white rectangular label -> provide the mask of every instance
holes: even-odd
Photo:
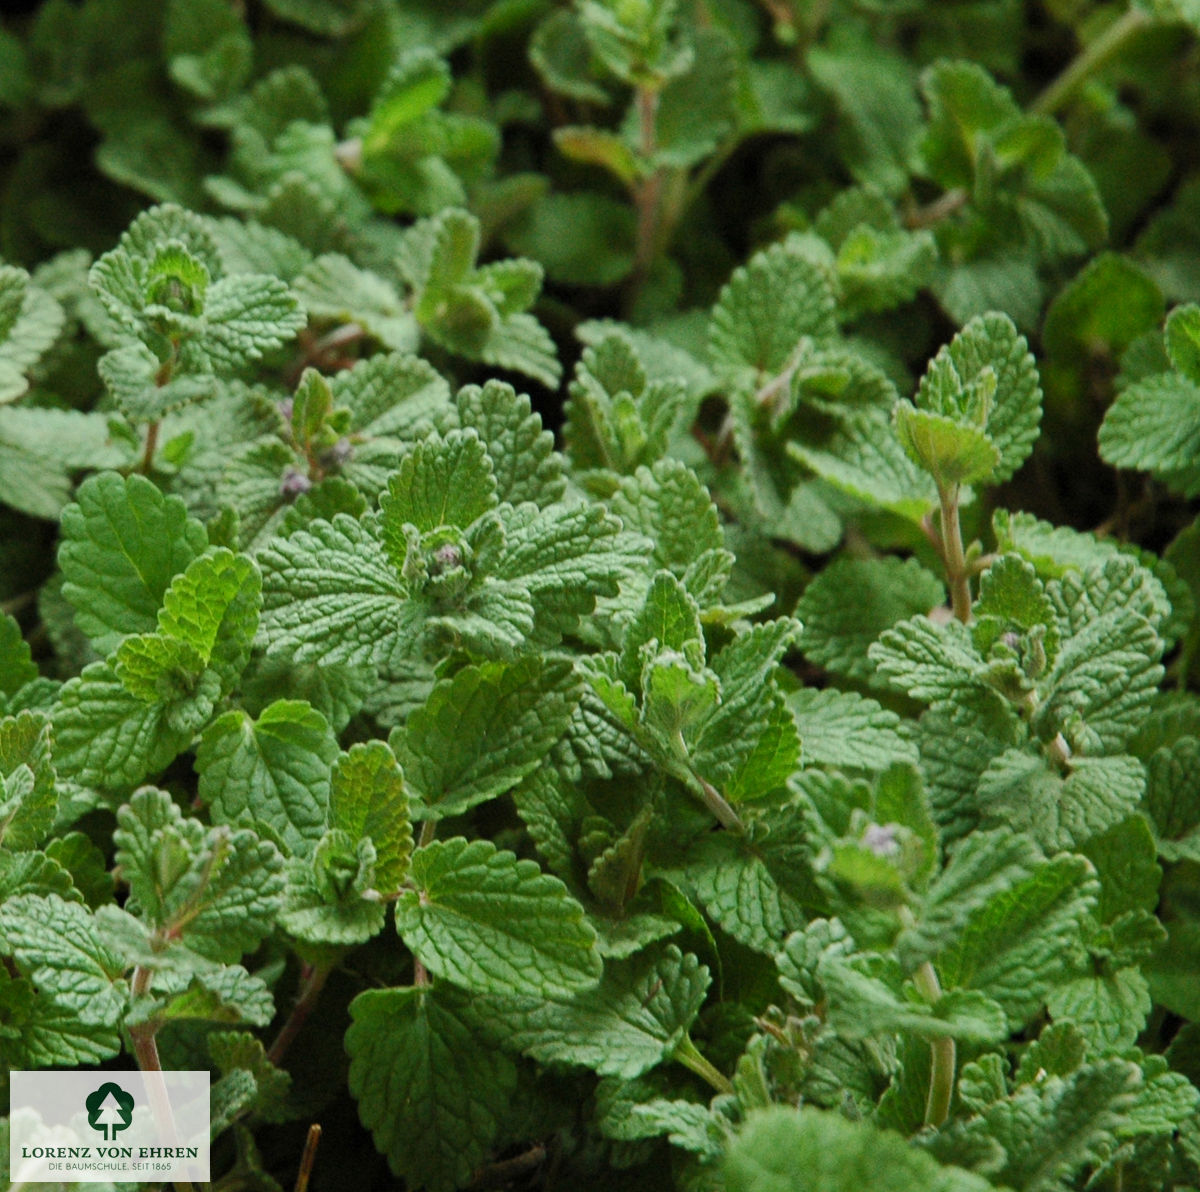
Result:
[[[10,1074],[10,1178],[14,1184],[48,1182],[55,1183],[209,1181],[210,1073],[206,1071],[137,1072],[15,1071]]]

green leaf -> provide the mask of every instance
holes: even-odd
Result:
[[[1029,877],[1009,886],[971,914],[959,940],[941,953],[938,966],[944,988],[978,989],[1002,1006],[1011,1024],[1024,1024],[1038,1011],[1047,995],[1070,969],[1079,944],[1082,918],[1095,903],[1099,887],[1090,865],[1081,856],[1061,855],[1038,867]]]
[[[577,286],[614,286],[632,271],[635,257],[636,217],[628,205],[603,194],[586,191],[574,193],[549,193],[532,203],[504,234],[504,241],[509,250],[540,260],[551,280]],[[574,160],[598,161],[612,172],[632,181],[636,170],[635,158],[624,142],[597,129],[565,127],[555,130],[554,142],[561,152]]]
[[[1200,459],[1200,385],[1180,375],[1172,373],[1153,376],[1129,386],[1120,393],[1106,414],[1098,434],[1101,457],[1114,466],[1152,471],[1187,497],[1200,491],[1200,482],[1193,470]]]
[[[218,962],[232,963],[254,949],[273,928],[283,886],[282,861],[276,847],[248,830],[231,831],[225,826],[207,827],[198,820],[185,816],[165,792],[149,787],[140,789],[117,813],[116,861],[133,897],[127,909],[136,909],[148,925],[168,938],[182,938],[189,949]]]
[[[1152,1003],[1147,980],[1136,968],[1124,968],[1112,973],[1078,977],[1059,986],[1049,993],[1047,1006],[1053,1019],[1071,1021],[1087,1040],[1090,1047],[1100,1054],[1115,1054],[1132,1047],[1145,1025]]]
[[[1102,253],[1088,263],[1082,271],[1057,294],[1047,311],[1043,331],[1043,341],[1047,354],[1057,361],[1082,370],[1102,350],[1117,360],[1136,338],[1159,327],[1164,313],[1164,299],[1159,287],[1143,268],[1127,258],[1111,253]]]
[[[1042,397],[1036,365],[1023,336],[1019,335],[1011,319],[1002,314],[992,313],[973,318],[933,360],[923,377],[916,398],[917,406],[986,432],[986,437],[1000,455],[991,480],[997,484],[1010,478],[1027,457],[1037,437],[1041,413]]]
[[[954,485],[973,485],[990,481],[1001,461],[998,450],[981,430],[960,424],[952,419],[932,412],[918,410],[904,400],[897,407],[894,417],[896,431],[909,458],[929,472],[940,486],[948,488]]]
[[[534,861],[519,859],[484,840],[469,842],[461,837],[429,845],[413,854],[411,876],[417,891],[405,891],[396,904],[396,928],[416,956],[433,972],[465,988],[480,992],[571,993],[595,984],[601,971],[595,932],[561,881],[542,873]]]
[[[169,717],[170,706],[160,702],[148,703],[131,693],[107,661],[89,664],[78,677],[68,681],[60,691],[54,718],[57,768],[61,774],[104,790],[135,784],[148,775],[158,773],[191,744],[195,726],[184,723],[173,724]]]
[[[330,790],[330,767],[338,753],[336,741],[325,719],[303,701],[280,699],[271,704],[255,720],[239,710],[225,713],[206,730],[197,751],[196,766],[200,776],[199,793],[217,823],[232,824],[260,821],[270,826],[293,853],[308,854],[324,830]]]
[[[969,921],[996,896],[1032,875],[1038,859],[1037,851],[1027,837],[1004,831],[977,831],[968,836],[951,855],[945,867],[926,892],[914,924],[902,932],[895,945],[897,954],[908,972],[959,941]]]
[[[703,838],[688,852],[686,876],[703,908],[719,926],[747,947],[772,956],[779,951],[788,934],[804,925],[808,917],[825,903],[812,874],[812,848],[798,822],[783,822],[766,827],[756,820],[745,838],[726,833]]]
[[[825,567],[807,587],[795,612],[804,627],[798,646],[809,659],[838,675],[883,686],[867,651],[883,631],[916,614],[926,614],[945,601],[945,591],[941,582],[914,559],[902,560],[892,555],[875,560],[839,559]],[[861,598],[847,602],[844,594],[849,591],[859,593]]]
[[[918,1187],[925,1192],[988,1192],[993,1186],[984,1178],[958,1168],[940,1166],[935,1159],[899,1135],[877,1129],[864,1122],[849,1121],[839,1112],[807,1107],[774,1106],[750,1116],[727,1153],[724,1172],[730,1192],[781,1192],[784,1188],[804,1192],[852,1192],[869,1187],[874,1192],[910,1192]]]
[[[406,605],[404,588],[386,556],[373,524],[338,513],[331,522],[319,520],[283,539],[275,539],[257,555],[263,574],[263,611],[260,625],[270,651],[288,654],[299,662],[321,661],[351,665],[400,663],[410,653],[410,644],[401,632],[416,616]]]
[[[1138,1076],[1136,1065],[1118,1059],[1089,1064],[1065,1079],[1057,1076],[1019,1089],[1012,1097],[1003,1099],[984,1112],[980,1127],[1003,1146],[1006,1160],[995,1176],[1006,1185],[1035,1192],[1057,1188],[1083,1165],[1101,1160],[1111,1149],[1114,1134],[1131,1103]]]
[[[386,910],[374,885],[376,853],[372,840],[338,829],[331,829],[318,841],[311,858],[295,857],[288,866],[288,879],[283,906],[278,915],[279,924],[288,933],[307,943],[326,946],[343,947],[365,942],[380,932],[385,924]]]
[[[58,805],[54,771],[51,760],[51,727],[48,718],[32,712],[24,712],[0,721],[0,840],[6,850],[17,851],[36,848],[54,826]]]
[[[1038,712],[1038,722],[1065,728],[1072,716],[1082,716],[1084,723],[1073,735],[1072,747],[1104,752],[1119,752],[1141,723],[1163,674],[1159,660],[1163,643],[1144,616],[1118,608],[1091,621],[1064,643],[1050,677],[1051,690]]]
[[[1176,371],[1188,380],[1200,383],[1200,306],[1190,304],[1175,308],[1167,319],[1164,331],[1165,346]]]
[[[1190,860],[1200,863],[1200,741],[1193,737],[1185,737],[1155,751],[1148,760],[1145,800],[1159,854],[1167,861]]]
[[[157,615],[168,586],[208,546],[204,527],[189,517],[181,499],[165,496],[147,479],[136,474],[125,478],[107,471],[86,481],[79,489],[76,503],[63,510],[59,561],[65,576],[63,593],[76,609],[76,622],[99,653],[109,653],[127,634],[153,631],[157,625]]]
[[[733,130],[737,62],[736,49],[728,35],[717,28],[697,29],[693,42],[694,58],[687,72],[673,77],[660,92],[655,117],[655,162],[668,167],[689,168],[715,153]],[[627,125],[626,139],[636,141],[636,134],[630,137],[634,125],[631,120]]]
[[[489,381],[483,387],[467,386],[460,390],[455,399],[461,425],[475,430],[483,441],[491,465],[497,500],[515,505],[529,500],[543,508],[561,499],[566,489],[562,457],[555,452],[553,434],[543,427],[541,417],[533,412],[530,399],[503,382]]]
[[[465,1022],[461,1008],[439,988],[367,990],[351,1002],[351,1023],[344,1042],[350,1057],[349,1088],[358,1103],[360,1118],[388,1159],[393,1173],[409,1185],[444,1192],[463,1186],[486,1156],[508,1110],[517,1085],[517,1068],[501,1052],[486,1046]]]
[[[678,15],[676,0],[649,0],[631,5],[621,3],[617,0],[582,0],[577,6],[584,33],[593,52],[614,75],[628,84],[650,86],[657,90],[665,80],[682,73],[692,62],[692,50],[688,41],[679,35],[676,27]]]
[[[1010,1031],[1003,1009],[976,991],[950,991],[934,1005],[910,994],[901,985],[898,972],[889,972],[887,964],[876,964],[876,957],[842,957],[830,955],[822,959],[817,974],[827,993],[829,1021],[843,1038],[859,1038],[873,1035],[905,1032],[928,1041],[942,1036],[979,1044],[1000,1042]]]
[[[348,752],[340,754],[334,765],[330,785],[328,820],[331,827],[347,832],[351,837],[371,839],[376,849],[375,888],[384,896],[398,892],[408,872],[412,849],[412,832],[403,775],[391,750],[381,741],[356,743]]]
[[[737,269],[719,295],[710,326],[709,352],[720,370],[741,386],[756,387],[781,373],[806,340],[828,338],[836,332],[834,295],[827,279],[816,267],[781,243],[755,254],[748,264]]]
[[[0,405],[9,402],[23,395],[29,386],[25,375],[54,343],[63,328],[65,314],[58,301],[43,289],[30,283],[29,275],[23,270],[11,265],[0,264]]]
[[[77,902],[66,902],[56,896],[21,895],[7,900],[0,909],[0,942],[28,976],[37,990],[59,1007],[70,1012],[86,1025],[113,1027],[120,1023],[130,995],[122,974],[127,966],[102,940],[88,910]]]
[[[669,1058],[680,1045],[704,1001],[710,982],[708,970],[691,953],[684,954],[673,944],[642,950],[630,959],[606,962],[602,979],[594,988],[572,995],[549,994],[545,996],[473,997],[472,1010],[512,1047],[544,1063],[562,1062],[587,1067],[602,1075],[633,1079]]]
[[[217,281],[208,289],[205,306],[206,326],[203,343],[204,351],[212,365],[222,371],[236,371],[290,340],[307,322],[297,300],[286,283],[277,278],[264,275],[241,274]]]
[[[983,663],[976,652],[968,629],[956,620],[938,625],[927,616],[916,616],[903,621],[882,633],[868,652],[879,674],[895,688],[927,702],[952,699],[960,691],[976,688],[982,684]]]
[[[579,699],[579,683],[569,665],[528,656],[510,663],[496,662],[466,667],[435,685],[426,703],[409,717],[403,731],[397,730],[392,739],[408,780],[423,801],[422,814],[435,818],[461,814],[471,807],[509,791],[540,764],[555,743],[562,737]]]
[[[295,280],[294,290],[311,318],[329,322],[337,326],[356,324],[385,348],[400,352],[414,352],[418,346],[419,328],[402,295],[387,281],[376,273],[359,268],[345,256],[328,252],[309,262]]]
[[[1146,782],[1141,764],[1130,756],[1072,758],[1071,769],[1064,776],[1044,757],[1013,748],[995,758],[979,779],[978,800],[990,819],[1008,822],[1014,829],[1028,831],[1050,852],[1079,848],[1094,837],[1124,820],[1135,809],[1143,794]]]
[[[22,687],[38,678],[39,672],[33,661],[29,645],[24,639],[20,627],[14,618],[4,612],[0,617],[0,700],[15,695]]]
[[[914,148],[920,128],[920,110],[915,91],[915,76],[910,63],[872,38],[847,28],[844,35],[831,37],[826,44],[813,47],[807,61],[820,87],[831,94],[837,106],[836,134],[847,165],[856,181],[876,186],[887,194],[900,194],[908,184]]]
[[[395,567],[402,568],[408,552],[408,541],[403,532],[403,525],[411,524],[420,532],[430,532],[446,526],[466,528],[491,509],[497,501],[491,463],[484,444],[473,430],[451,432],[444,440],[437,437],[426,439],[416,445],[401,459],[399,468],[389,482],[387,494],[381,498],[383,540]]]

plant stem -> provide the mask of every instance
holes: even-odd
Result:
[[[710,783],[696,770],[681,731],[676,729],[673,740],[674,747],[688,774],[700,787],[702,801],[725,829],[743,834],[745,829],[735,810],[714,786]]]
[[[169,1102],[161,1076],[162,1070],[155,1038],[159,1023],[153,1017],[129,1027],[129,1031],[139,1069],[148,1075],[146,1083],[156,1124],[168,1145],[176,1146],[175,1128]],[[153,968],[138,965],[131,980],[131,994],[134,999],[148,994],[153,976]],[[193,1186],[189,1180],[175,1180],[174,1185],[176,1192],[193,1192]]]
[[[143,475],[148,475],[152,467],[154,454],[156,450],[161,423],[158,419],[148,424],[143,454],[139,469]]]
[[[628,301],[632,304],[651,270],[657,253],[663,180],[663,170],[658,168],[638,182],[634,190],[634,199],[637,215],[637,223],[634,265],[629,284]],[[644,85],[637,88],[636,103],[639,121],[639,153],[647,164],[657,152],[656,126],[659,93],[656,88]]]
[[[960,485],[955,484],[945,487],[939,485],[940,517],[940,544],[948,582],[950,589],[954,616],[963,623],[969,623],[971,615],[971,598],[969,582],[969,570],[966,562],[959,515]]]
[[[1151,23],[1151,18],[1144,10],[1132,5],[1127,12],[1117,20],[1102,34],[1084,48],[1032,103],[1028,109],[1031,114],[1052,115],[1067,103],[1089,78],[1118,54],[1130,40]]]
[[[925,206],[915,208],[907,213],[904,219],[905,227],[914,230],[928,228],[937,224],[954,214],[968,203],[971,194],[964,188],[953,188]]]
[[[305,965],[302,971],[298,997],[286,1021],[267,1052],[266,1057],[272,1064],[278,1065],[314,1008],[325,983],[332,969],[331,964],[313,966]]]
[[[315,1123],[310,1125],[301,1159],[296,1182],[294,1186],[294,1192],[307,1192],[308,1185],[315,1159],[316,1151],[321,1135],[321,1126]]]
[[[699,1051],[686,1033],[672,1055],[674,1059],[704,1080],[718,1093],[730,1093],[734,1091],[731,1082],[709,1061]]]
[[[948,1118],[954,1083],[956,1063],[956,1047],[954,1039],[946,1036],[930,1040],[931,1060],[930,1082],[925,1117],[925,1126],[940,1127]],[[927,961],[916,970],[913,976],[914,983],[925,999],[932,1004],[940,1000],[942,993],[939,981],[931,963]]]

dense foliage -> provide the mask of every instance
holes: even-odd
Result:
[[[0,1054],[4,1069],[155,1066],[212,1070],[215,1190],[291,1187],[310,1122],[324,1127],[310,1188],[910,1192],[1200,1189],[1200,696],[1200,160],[1200,4],[1186,0],[326,0],[47,0],[0,30],[0,647]]]

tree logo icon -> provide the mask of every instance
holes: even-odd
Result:
[[[113,1141],[117,1133],[131,1125],[135,1101],[133,1096],[115,1082],[106,1082],[85,1098],[89,1126],[103,1133],[106,1141]]]

